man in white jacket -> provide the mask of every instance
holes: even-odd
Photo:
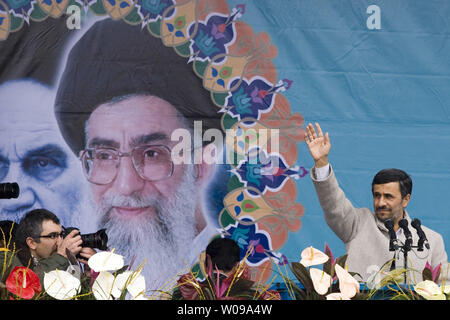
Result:
[[[375,214],[368,208],[355,208],[347,198],[338,183],[328,159],[331,146],[328,131],[324,135],[318,123],[316,123],[316,130],[312,124],[308,124],[306,130],[305,141],[316,164],[311,171],[311,176],[327,223],[334,232],[345,244],[348,256],[347,263],[349,271],[358,273],[363,281],[367,281],[373,266],[381,267],[392,260],[389,268],[403,268],[405,264],[404,244],[414,247],[407,253],[408,283],[416,283],[422,281],[422,271],[428,263],[434,268],[440,264],[443,268],[440,279],[448,277],[447,272],[448,262],[442,235],[426,227],[422,226],[428,242],[422,251],[417,251],[415,247],[419,240],[416,230],[410,231],[410,237],[400,225],[404,224],[411,225],[411,219],[406,210],[408,204],[411,197],[412,183],[410,178],[404,171],[397,169],[389,169],[381,170],[374,178],[372,184],[373,203]],[[386,221],[392,221],[392,228],[395,233],[395,237],[390,237],[389,231],[385,224]],[[397,247],[395,251],[390,251],[390,247],[394,247],[391,243],[390,238],[397,238]]]

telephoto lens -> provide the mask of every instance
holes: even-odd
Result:
[[[107,247],[108,237],[106,233],[106,229],[101,229],[94,233],[88,234],[80,234],[82,242],[82,247],[90,247],[95,249],[106,250],[107,250]],[[64,238],[73,230],[78,230],[79,232],[79,229],[74,227],[62,227],[63,229],[63,238]]]
[[[0,199],[5,199],[18,198],[20,191],[19,185],[16,183],[1,183],[0,186]]]

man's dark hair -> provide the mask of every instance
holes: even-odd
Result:
[[[44,209],[34,209],[25,214],[25,215],[20,221],[16,233],[16,242],[18,249],[17,255],[22,264],[26,266],[32,265],[34,263],[32,259],[31,253],[27,244],[25,240],[29,237],[33,238],[36,242],[40,242],[40,237],[42,230],[42,223],[47,220],[50,220],[57,224],[61,224],[59,218],[53,213],[48,210]]]
[[[216,238],[209,243],[206,249],[206,254],[211,257],[212,266],[215,270],[216,266],[220,270],[227,272],[231,271],[236,264],[240,262],[240,248],[234,240],[227,238]]]
[[[16,234],[16,240],[20,243],[25,244],[27,237],[34,238],[36,242],[40,242],[40,237],[42,230],[42,224],[44,221],[51,220],[56,224],[60,224],[60,220],[55,214],[48,210],[44,209],[35,209],[28,212],[21,220],[18,227]]]
[[[194,121],[202,121],[203,132],[210,128],[220,129],[221,115],[218,108],[212,101],[210,92],[203,87],[202,79],[194,73],[192,65],[187,63],[188,59],[177,54],[173,48],[165,46],[160,38],[155,37],[146,30],[139,27],[130,25],[122,21],[115,21],[110,18],[96,22],[73,47],[70,52],[59,84],[55,102],[55,115],[62,135],[74,153],[78,155],[85,145],[85,125],[91,114],[99,105],[111,102],[116,98],[138,95],[149,96],[156,96],[170,103],[187,121],[189,127],[193,128]]]
[[[3,247],[3,248],[12,249],[15,241],[15,234],[17,229],[17,225],[14,221],[8,220],[4,220],[0,221],[0,248]]]
[[[410,177],[407,173],[399,169],[391,168],[389,169],[384,169],[378,172],[373,179],[372,184],[372,192],[374,184],[384,184],[392,182],[399,182],[400,190],[402,198],[405,198],[405,196],[412,193],[412,181]]]

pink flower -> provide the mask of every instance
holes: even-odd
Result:
[[[430,265],[428,261],[427,260],[425,267],[425,269],[428,269],[431,273],[432,278],[431,280],[435,282],[438,280],[440,274],[441,268],[441,263],[434,268]]]

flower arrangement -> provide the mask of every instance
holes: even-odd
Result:
[[[56,269],[45,274],[41,284],[36,273],[28,267],[16,266],[9,273],[4,283],[0,282],[0,300],[16,300],[27,299],[46,300],[50,299],[65,300],[121,300],[126,299],[141,300],[162,299],[203,300],[282,300],[278,290],[269,290],[276,276],[268,283],[252,280],[245,259],[253,252],[250,247],[246,255],[232,275],[221,274],[212,264],[204,252],[200,257],[200,270],[194,271],[188,267],[188,273],[181,275],[177,274],[174,278],[179,277],[173,290],[157,290],[158,295],[147,295],[145,279],[141,272],[145,264],[140,265],[134,270],[125,264],[122,256],[111,251],[98,252],[88,260],[89,271],[77,277],[66,271]],[[295,279],[291,279],[278,269],[285,284],[291,300],[376,300],[380,299],[399,300],[450,300],[450,285],[445,284],[442,265],[433,267],[428,262],[422,272],[423,282],[407,285],[402,283],[404,274],[409,270],[401,269],[388,270],[392,261],[386,262],[382,267],[370,266],[367,270],[372,270],[372,274],[364,285],[355,278],[356,274],[347,270],[346,262],[347,254],[335,259],[329,247],[326,243],[324,252],[310,246],[302,250],[299,262],[288,262],[285,256],[282,263],[275,266],[288,265]],[[5,255],[0,270],[3,275],[10,265],[15,253],[8,250],[2,250],[0,254]]]
[[[217,268],[213,266],[210,258],[206,256],[204,251],[200,256],[200,263],[201,271],[205,276],[205,280],[199,280],[200,272],[194,272],[188,268],[189,272],[181,276],[177,282],[177,285],[172,295],[172,300],[281,300],[280,294],[275,290],[269,290],[270,285],[266,285],[250,280],[249,270],[245,263],[247,258],[252,251],[251,246],[239,264],[235,272],[228,276],[220,272]]]
[[[112,300],[133,299],[151,299],[152,297],[146,296],[145,287],[145,278],[140,274],[144,265],[140,265],[135,271],[130,270],[129,266],[124,266],[123,256],[115,254],[113,249],[111,252],[107,251],[98,252],[88,260],[89,271],[84,273],[79,278],[66,271],[58,269],[45,273],[41,284],[37,275],[34,271],[27,267],[20,266],[14,267],[7,278],[5,285],[0,287],[0,299],[8,299],[12,300],[25,299],[46,300],[50,299],[65,300],[94,300]],[[12,258],[9,252],[8,261]]]
[[[325,253],[311,246],[304,249],[301,253],[301,258],[299,262],[292,262],[289,266],[292,273],[296,279],[292,280],[282,273],[282,277],[286,285],[290,298],[294,300],[348,300],[365,299],[366,295],[360,291],[360,287],[359,283],[354,277],[355,273],[348,272],[346,266],[346,255],[334,259],[332,252],[327,243],[325,246]],[[322,264],[321,268],[317,267]]]

